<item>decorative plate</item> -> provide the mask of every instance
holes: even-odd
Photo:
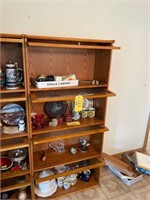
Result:
[[[10,169],[12,167],[13,163],[10,158],[3,156],[1,157],[0,158],[0,171],[4,171]]]
[[[62,101],[58,101],[56,102],[51,102],[45,103],[45,107],[46,111],[47,112],[49,116],[57,118],[57,117],[61,117],[65,112],[67,108],[67,106],[66,102]]]
[[[46,197],[50,196],[54,193],[56,192],[57,188],[57,184],[55,179],[54,179],[50,181],[51,185],[52,186],[44,189],[45,190],[40,190],[38,187],[38,185],[35,186],[35,190],[34,190],[36,195],[40,197]]]
[[[9,125],[18,125],[19,120],[24,119],[25,115],[25,112],[23,108],[18,104],[8,104],[4,106],[1,111],[1,118],[3,122]]]

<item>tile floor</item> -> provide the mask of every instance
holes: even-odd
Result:
[[[58,199],[60,200],[150,200],[150,176],[144,175],[143,176],[142,180],[130,186],[125,185],[125,184],[108,169],[108,167],[104,167],[100,170],[102,170],[101,175],[101,183],[100,187],[91,188],[91,189],[68,196],[61,198]]]

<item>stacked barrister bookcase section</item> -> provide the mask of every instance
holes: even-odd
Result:
[[[6,64],[9,60],[17,62],[24,72],[24,84],[16,90],[1,88],[1,109],[9,103],[15,103],[21,105],[25,111],[25,121],[26,127],[24,132],[13,134],[7,134],[1,133],[1,155],[7,156],[9,151],[17,149],[26,148],[27,152],[27,170],[20,169],[15,171],[8,170],[1,174],[2,192],[14,191],[10,199],[17,199],[19,189],[25,188],[27,192],[27,198],[36,199],[43,199],[35,193],[35,187],[42,182],[73,174],[77,174],[86,170],[90,170],[92,174],[90,181],[84,182],[78,178],[77,183],[67,190],[58,187],[55,193],[46,198],[53,199],[93,187],[100,184],[100,167],[104,165],[102,157],[104,134],[108,129],[105,124],[106,115],[107,99],[109,97],[115,96],[115,94],[109,90],[109,85],[112,51],[121,48],[114,46],[115,40],[106,40],[54,37],[30,35],[1,34],[1,67],[4,72]],[[66,102],[67,106],[67,112],[71,107],[72,103],[77,95],[81,95],[85,100],[92,99],[93,105],[96,111],[95,117],[91,118],[79,118],[79,125],[75,125],[68,126],[64,120],[62,124],[55,127],[49,126],[37,129],[33,129],[32,118],[32,113],[42,113],[47,119],[49,116],[45,110],[45,103],[62,102]],[[34,85],[32,81],[42,74],[49,75],[57,75],[62,76],[74,73],[78,81],[76,85],[71,85],[63,87],[43,87],[39,88]],[[39,176],[44,170],[53,170],[57,167],[62,166],[77,166],[78,163],[78,167],[72,168],[62,173],[56,173],[43,178]],[[70,153],[70,148],[78,146],[80,138],[83,138],[90,143],[86,152],[77,151],[74,155]],[[63,153],[59,153],[50,147],[50,143],[56,143],[63,140],[65,150]],[[44,153],[45,159],[40,159]],[[92,84],[93,79],[96,83]],[[18,182],[14,181],[18,178]]]

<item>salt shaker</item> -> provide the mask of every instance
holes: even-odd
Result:
[[[19,129],[19,131],[24,131],[25,129],[25,123],[23,119],[21,119],[21,121],[20,119],[18,123]]]

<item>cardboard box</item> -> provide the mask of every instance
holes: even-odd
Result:
[[[108,166],[110,170],[118,176],[125,184],[129,186],[141,180],[142,178],[142,174],[136,177],[131,177],[123,175],[123,174],[116,169],[110,166]]]
[[[105,163],[113,173],[115,173],[125,184],[129,186],[137,182],[142,179],[142,174],[136,171],[135,169],[136,168],[132,166],[132,167],[127,163],[111,155],[109,155],[105,153],[103,153],[103,155]]]
[[[104,160],[106,165],[110,166],[116,169],[124,174],[126,174],[126,175],[131,177],[131,176],[135,177],[136,175],[134,171],[129,164],[126,163],[118,159],[111,155],[109,155],[105,153],[103,153]]]

